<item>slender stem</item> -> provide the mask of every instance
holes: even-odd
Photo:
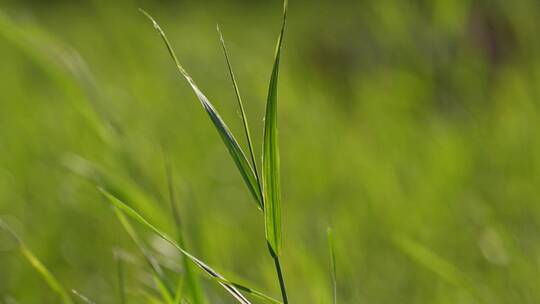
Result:
[[[121,304],[125,304],[126,303],[125,294],[124,280],[123,265],[121,258],[118,253],[115,252],[115,257],[117,264],[117,269],[118,289],[120,301]]]
[[[258,174],[257,163],[255,159],[253,146],[250,134],[250,131],[243,104],[239,89],[234,72],[233,72],[231,64],[223,35],[218,24],[217,28],[225,58],[232,83],[234,88],[237,101],[240,110],[246,138],[248,144],[249,152],[256,180],[257,180],[258,188],[262,199],[263,194],[261,185],[261,181]],[[264,209],[264,202],[262,202],[263,207]]]
[[[288,304],[288,299],[287,297],[285,284],[281,268],[280,261],[278,256],[274,254],[272,254],[272,256],[274,260],[275,266],[279,281],[281,291],[283,302],[284,304]]]

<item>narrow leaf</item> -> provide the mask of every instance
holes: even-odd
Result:
[[[171,166],[169,160],[164,152],[165,165],[169,195],[169,199],[176,227],[177,237],[178,244],[183,248],[186,248],[183,232],[180,214],[178,207],[175,193]],[[199,279],[195,273],[193,268],[193,264],[189,262],[188,258],[184,255],[182,255],[182,260],[185,273],[187,286],[193,303],[196,304],[203,304],[206,302]]]
[[[218,281],[229,284],[241,290],[250,294],[255,297],[259,298],[266,301],[270,303],[279,304],[280,304],[284,303],[280,301],[261,292],[241,284],[217,278]]]
[[[80,299],[83,303],[90,304],[95,304],[95,302],[91,300],[87,297],[82,294],[76,290],[74,289],[72,289],[72,293]]]
[[[424,246],[405,236],[398,235],[393,238],[396,245],[415,262],[431,271],[445,281],[455,285],[469,292],[469,294],[482,302],[476,288],[463,272],[450,262]]]
[[[152,21],[154,28],[157,30],[165,44],[171,57],[175,63],[178,70],[187,81],[196,95],[201,104],[207,113],[227,148],[251,193],[261,209],[263,206],[261,194],[259,190],[257,179],[253,170],[243,151],[239,145],[236,139],[213,105],[198,87],[194,81],[185,70],[179,61],[169,41],[164,32],[156,21],[148,13],[141,9],[140,11],[148,18]]]
[[[332,230],[329,226],[327,232],[328,245],[330,261],[331,272],[332,288],[333,300],[333,304],[337,304],[337,275],[336,266],[335,251]]]
[[[171,286],[166,277],[161,267],[157,261],[146,246],[142,239],[138,236],[135,230],[131,225],[123,213],[118,209],[114,208],[115,213],[119,221],[123,227],[130,237],[134,242],[143,255],[146,262],[152,270],[152,274],[162,297],[167,303],[171,303],[174,296],[174,291]]]
[[[111,194],[100,188],[100,190],[105,197],[109,200],[112,205],[134,220],[138,222],[148,229],[155,233],[164,240],[173,246],[184,255],[187,257],[200,268],[211,277],[217,279],[226,279],[210,267],[185,250],[174,241],[174,239],[151,224],[134,210]],[[220,285],[230,293],[239,303],[246,304],[250,304],[250,302],[232,285],[218,281]]]
[[[42,277],[51,290],[58,294],[60,298],[62,303],[67,304],[73,304],[73,302],[69,295],[59,282],[54,276],[46,267],[18,236],[7,224],[0,220],[0,227],[11,235],[17,242],[21,253],[30,264]]]
[[[236,97],[240,111],[243,123],[246,138],[248,145],[250,156],[256,179],[259,193],[262,193],[261,185],[259,176],[257,168],[257,163],[255,159],[254,151],[250,133],[249,125],[247,119],[239,89],[234,72],[233,72],[223,35],[218,24],[217,30],[219,34],[222,47],[226,61],[231,80],[234,88]],[[264,201],[262,201],[262,202],[264,206]]]
[[[285,0],[284,5],[282,26],[278,39],[275,52],[275,58],[269,86],[265,118],[263,146],[263,194],[265,206],[265,226],[267,242],[272,255],[279,256],[281,251],[281,222],[280,189],[279,154],[278,139],[277,114],[278,77],[282,43],[286,21],[287,9],[288,0]]]
[[[119,297],[120,301],[119,302],[120,304],[124,304],[126,303],[125,282],[124,277],[123,264],[122,260],[118,251],[114,251],[114,258],[116,262],[117,271],[118,289]]]

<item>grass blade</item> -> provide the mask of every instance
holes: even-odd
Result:
[[[171,164],[165,153],[164,154],[166,175],[169,194],[169,199],[176,227],[178,244],[183,248],[186,248],[181,219],[175,195]],[[182,255],[182,260],[186,278],[187,287],[189,291],[193,304],[203,304],[206,302],[199,279],[194,272],[193,266],[185,255]]]
[[[328,226],[327,233],[328,245],[330,261],[331,273],[332,284],[333,304],[337,304],[337,274],[336,267],[335,252],[333,236],[332,229]]]
[[[95,304],[95,302],[91,300],[87,297],[82,294],[76,290],[74,289],[72,289],[72,293],[76,296],[83,302],[87,304]]]
[[[280,180],[280,168],[278,135],[277,120],[277,104],[278,84],[279,66],[280,62],[283,37],[286,23],[288,0],[285,0],[283,6],[283,16],[281,29],[276,46],[274,62],[270,80],[266,109],[263,142],[263,164],[262,168],[263,194],[265,221],[265,232],[269,250],[274,262],[277,275],[284,304],[288,303],[287,295],[279,258],[281,251],[281,223]]]
[[[122,259],[120,256],[120,252],[119,252],[115,250],[113,253],[117,266],[117,275],[118,285],[119,303],[121,304],[125,304],[126,302],[125,283],[124,279],[124,275]]]
[[[175,240],[154,226],[141,216],[134,210],[111,194],[100,188],[100,190],[104,196],[108,199],[110,203],[120,211],[156,234],[164,240],[173,246],[211,277],[215,279],[226,279],[210,267],[185,250],[174,241]],[[218,283],[229,292],[239,303],[246,304],[250,304],[250,302],[233,286],[229,284],[221,282]]]
[[[467,291],[467,292],[481,303],[483,302],[476,289],[466,275],[454,265],[445,259],[424,246],[405,236],[396,236],[394,239],[395,244],[415,262],[431,271],[445,281],[455,285]]]
[[[146,17],[152,21],[154,27],[158,32],[165,44],[169,53],[181,75],[186,79],[203,107],[207,113],[227,148],[251,193],[255,199],[259,207],[263,209],[263,203],[257,180],[254,171],[234,136],[217,111],[213,105],[198,87],[194,81],[185,70],[179,61],[169,41],[164,32],[159,25],[153,18],[153,17],[143,10],[139,9]]]
[[[247,287],[241,284],[225,280],[225,279],[216,278],[216,280],[233,286],[253,296],[266,301],[270,303],[278,304],[282,304],[282,302],[261,292],[260,292],[249,287]]]
[[[42,277],[51,290],[58,294],[60,298],[62,303],[67,304],[73,304],[73,302],[69,295],[59,282],[40,260],[36,256],[7,224],[0,220],[0,228],[4,230],[10,234],[18,243],[20,252],[30,264]]]
[[[279,66],[282,42],[286,22],[287,8],[287,0],[284,1],[283,20],[281,30],[278,39],[275,52],[275,57],[270,82],[266,108],[263,145],[263,194],[265,206],[265,222],[266,238],[273,256],[279,256],[281,251],[281,221],[280,198],[280,183],[279,160],[278,134],[277,123],[277,97]]]
[[[119,221],[125,230],[141,252],[146,262],[150,267],[152,271],[152,275],[161,294],[164,300],[165,300],[169,303],[171,303],[174,296],[174,292],[165,275],[161,267],[157,261],[150,252],[141,238],[137,234],[135,230],[131,225],[123,213],[119,209],[115,208],[114,210],[117,217]]]
[[[227,65],[230,76],[235,92],[236,97],[241,114],[243,124],[252,164],[254,170],[255,176],[257,182],[259,193],[262,193],[262,190],[259,176],[257,168],[257,163],[255,159],[253,146],[251,138],[249,126],[245,112],[242,100],[237,82],[230,61],[223,35],[218,24],[217,29]],[[264,210],[264,199],[262,202]]]

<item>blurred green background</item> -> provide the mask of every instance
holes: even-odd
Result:
[[[283,266],[291,303],[332,303],[326,232],[330,224],[334,229],[337,257],[339,303],[540,303],[540,37],[540,2],[531,0],[509,1],[421,0],[309,1],[291,0],[284,46],[279,96],[284,241]],[[68,289],[74,288],[100,303],[117,303],[117,288],[113,248],[128,254],[126,281],[132,303],[144,303],[135,291],[151,287],[143,261],[95,186],[103,183],[125,198],[153,222],[172,234],[162,147],[173,161],[174,177],[190,251],[223,273],[238,277],[278,297],[279,291],[264,239],[263,220],[215,130],[185,81],[180,78],[150,23],[136,9],[141,6],[154,15],[166,31],[183,64],[220,112],[244,145],[242,126],[215,27],[219,22],[226,38],[255,137],[256,150],[260,153],[264,106],[281,11],[281,1],[37,1],[1,0],[0,11],[0,217],[11,226]],[[59,303],[55,295],[20,255],[13,241],[4,232],[0,233],[0,303]],[[202,280],[210,303],[232,303],[232,299],[209,280]],[[157,253],[175,262],[178,257],[153,235],[144,234]]]

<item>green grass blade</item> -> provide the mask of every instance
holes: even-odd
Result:
[[[90,304],[95,304],[95,302],[91,300],[87,297],[82,294],[76,290],[74,289],[72,289],[72,294],[73,294],[79,298],[83,303]]]
[[[394,243],[415,262],[431,271],[445,281],[466,290],[472,296],[476,298],[479,302],[483,302],[480,298],[476,289],[464,273],[451,263],[442,257],[420,244],[405,236],[396,236],[394,239]]]
[[[148,229],[155,233],[164,240],[173,246],[184,255],[188,257],[190,261],[197,265],[201,269],[212,278],[217,279],[225,279],[222,275],[218,273],[210,267],[182,248],[174,239],[151,224],[134,210],[111,194],[100,188],[100,190],[104,196],[108,199],[111,204],[119,210]],[[239,303],[246,304],[250,304],[250,302],[232,285],[218,281],[220,285],[230,293]]]
[[[114,254],[114,258],[116,262],[117,272],[118,290],[119,302],[120,304],[124,304],[126,303],[125,282],[124,277],[123,264],[122,259],[119,252],[115,250],[113,253]]]
[[[154,272],[152,275],[153,278],[160,295],[161,295],[163,301],[167,304],[175,304],[174,299],[174,293],[169,290],[168,286],[165,285],[163,280],[158,277]]]
[[[286,22],[287,8],[287,0],[285,0],[284,5],[282,26],[278,39],[275,52],[275,58],[271,76],[267,101],[265,118],[263,148],[263,193],[265,208],[265,224],[266,236],[272,255],[279,256],[281,251],[281,217],[279,155],[278,139],[277,116],[277,105],[278,79],[282,42]]]
[[[243,124],[252,164],[257,182],[259,192],[262,197],[262,189],[257,167],[257,163],[255,159],[255,155],[250,132],[249,126],[246,115],[239,89],[234,72],[233,72],[228,53],[223,35],[218,24],[217,29],[227,65],[230,76],[235,92],[236,97],[241,114]],[[262,202],[264,206],[264,201],[262,201]]]
[[[53,290],[60,298],[62,303],[67,304],[73,304],[73,302],[69,295],[59,282],[54,276],[46,267],[18,236],[7,224],[0,220],[0,228],[4,230],[10,234],[17,242],[21,253],[30,264],[42,277],[51,290]]]
[[[186,244],[183,233],[182,224],[175,193],[172,173],[172,169],[169,160],[164,153],[166,175],[169,194],[169,198],[177,232],[177,237],[178,243],[182,248],[186,248]],[[195,273],[192,263],[190,263],[185,255],[182,255],[183,265],[185,273],[187,287],[191,299],[194,304],[204,304],[206,301],[199,279]]]
[[[146,262],[150,267],[157,287],[161,294],[163,299],[169,303],[171,303],[174,296],[174,292],[165,275],[161,267],[157,261],[146,246],[142,239],[138,236],[135,230],[131,225],[125,216],[118,208],[114,208],[115,213],[119,221],[123,227],[130,237],[134,242],[143,255]]]
[[[64,95],[79,112],[91,128],[105,142],[111,143],[113,132],[104,122],[108,121],[103,112],[98,112],[95,95],[100,95],[92,75],[87,65],[74,49],[63,43],[56,37],[41,27],[27,23],[18,23],[0,10],[0,39],[4,40],[22,52],[27,58],[44,72]]]
[[[182,277],[178,280],[175,293],[174,302],[176,304],[180,303],[183,295],[183,281]]]
[[[142,189],[134,182],[129,178],[116,174],[114,170],[107,170],[95,163],[77,154],[66,154],[62,160],[64,167],[73,173],[83,178],[92,184],[98,184],[121,199],[128,201],[144,215],[161,223],[167,223],[168,216],[160,206],[154,197]]]
[[[282,304],[282,302],[259,291],[255,290],[254,289],[241,284],[225,280],[225,279],[216,278],[216,280],[226,283],[235,287],[251,295],[260,299],[264,300],[269,303],[280,304]]]
[[[243,178],[243,179],[260,208],[263,208],[262,198],[259,189],[257,180],[254,171],[241,148],[236,139],[213,105],[198,87],[194,81],[185,70],[179,61],[169,41],[164,32],[156,21],[148,13],[141,9],[140,11],[148,18],[152,21],[154,27],[160,35],[166,46],[168,51],[181,75],[186,79],[203,107],[209,116],[212,122],[219,134],[228,150]]]
[[[336,267],[335,250],[332,229],[328,226],[327,233],[328,245],[330,261],[331,272],[332,288],[333,300],[333,304],[337,304],[337,274]]]

